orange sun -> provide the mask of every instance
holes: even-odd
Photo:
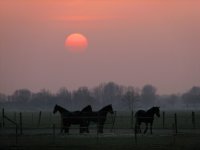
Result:
[[[88,46],[88,42],[87,38],[83,35],[79,33],[72,33],[74,34],[70,34],[69,37],[68,35],[65,41],[65,47],[71,52],[75,52],[77,53],[84,52]]]

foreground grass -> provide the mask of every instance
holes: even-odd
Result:
[[[177,112],[178,120],[178,132],[180,133],[174,136],[172,126],[174,123],[174,112],[166,112],[165,128],[163,130],[162,118],[155,118],[154,125],[154,135],[138,135],[137,144],[135,141],[135,137],[131,129],[131,118],[130,113],[122,114],[124,113],[118,113],[115,121],[113,134],[109,132],[112,125],[110,124],[111,120],[110,116],[108,116],[107,121],[105,134],[97,136],[96,134],[96,129],[94,125],[92,125],[93,129],[90,130],[94,131],[88,135],[78,135],[78,129],[74,130],[70,129],[71,135],[62,135],[58,134],[60,125],[60,118],[59,114],[53,115],[49,112],[42,112],[41,122],[39,122],[38,112],[35,113],[31,112],[23,112],[22,115],[23,131],[23,135],[18,137],[17,143],[14,135],[15,131],[15,126],[7,121],[5,123],[6,127],[12,129],[0,129],[0,150],[14,149],[31,150],[62,150],[66,149],[71,150],[126,150],[152,150],[156,149],[171,150],[200,150],[200,130],[199,132],[200,124],[200,112],[196,112],[196,129],[193,129],[191,118],[191,112]],[[12,119],[19,123],[19,113],[10,112],[5,114]],[[54,124],[57,128],[55,138],[53,135],[52,124]],[[184,130],[183,132],[180,130]],[[134,119],[133,122],[134,125]]]
[[[92,150],[122,150],[120,149],[127,150],[135,149],[138,150],[144,150],[148,149],[149,150],[160,149],[168,150],[166,149],[175,150],[200,150],[200,145],[199,141],[200,137],[200,134],[181,134],[176,136],[170,135],[166,136],[148,135],[144,136],[140,134],[137,139],[137,143],[136,144],[134,135],[124,136],[113,135],[109,136],[102,135],[98,136],[85,136],[87,135],[79,136],[73,136],[75,135],[65,136],[61,135],[54,137],[51,135],[35,135],[33,136],[23,135],[18,138],[18,144],[15,143],[15,137],[11,135],[3,136],[0,137],[0,150],[14,149],[35,150],[33,149],[42,150],[58,150],[62,150],[66,149],[73,150],[85,150],[83,149]]]

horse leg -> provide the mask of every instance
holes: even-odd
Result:
[[[139,133],[138,132],[137,129],[138,131],[137,127],[138,129],[137,125],[138,127],[137,123],[138,124],[136,121],[135,126],[135,134]]]
[[[65,128],[63,129],[65,129],[65,133],[69,133],[69,130],[70,124],[66,124]]]
[[[64,133],[69,133],[69,127],[65,127],[64,131],[66,132]]]
[[[150,123],[150,129],[152,135],[152,123]]]
[[[103,133],[102,125],[99,123],[98,122],[97,129],[98,134],[99,133]]]
[[[99,133],[103,133],[103,124],[100,124],[99,129]]]
[[[101,125],[101,133],[103,133],[104,123]]]
[[[100,133],[100,125],[97,125],[97,133]]]
[[[82,124],[80,124],[79,133],[83,133],[83,128]]]
[[[65,124],[64,123],[63,119],[61,122],[60,133],[63,133]]]
[[[146,123],[146,127],[144,131],[144,135],[147,131],[148,129],[148,123]]]
[[[85,123],[81,123],[83,124],[80,124],[80,133],[83,133],[88,131],[87,126]]]
[[[61,135],[63,132],[64,134],[66,129],[67,123],[63,121],[61,125],[60,131]]]
[[[87,123],[86,128],[86,132],[89,133],[89,123]]]
[[[89,122],[86,122],[85,127],[86,134],[87,133],[89,133]]]
[[[80,125],[81,126],[80,131],[81,129],[81,133],[85,133],[83,132],[89,133],[89,128],[88,130],[89,123],[85,122]]]
[[[63,133],[64,128],[65,127],[61,126],[60,131],[60,133]]]
[[[138,122],[137,125],[136,129],[137,127],[137,132],[140,133],[141,133],[141,127],[140,129],[141,123],[142,122]]]

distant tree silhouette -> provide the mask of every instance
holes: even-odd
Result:
[[[182,95],[183,102],[187,105],[190,106],[190,105],[196,107],[197,103],[199,106],[200,102],[200,87],[195,86],[193,87],[187,92]]]
[[[154,103],[156,99],[156,88],[154,86],[150,85],[145,85],[142,90],[141,97],[141,101],[143,105],[147,107],[152,107],[150,106],[154,105]]]
[[[0,109],[2,109],[6,104],[7,103],[8,103],[7,99],[9,98],[5,95],[6,94],[0,93]]]
[[[136,100],[136,92],[135,92],[133,87],[129,87],[125,92],[123,95],[122,101],[124,102],[130,111],[133,111]]]
[[[103,83],[98,86],[94,88],[92,94],[93,92],[94,97],[99,103],[99,104],[101,107],[112,103],[114,105],[116,105],[121,99],[122,94],[123,90],[123,88],[117,84],[113,82],[109,82],[107,83]]]
[[[72,100],[73,106],[74,107],[77,109],[79,109],[85,106],[86,105],[93,105],[95,100],[94,99],[91,95],[91,94],[88,88],[86,87],[80,87],[79,89],[73,92]]]
[[[179,95],[175,94],[169,94],[171,95],[167,95],[157,96],[158,105],[163,108],[172,109],[181,108],[182,106],[181,107],[182,103],[181,98]]]
[[[64,107],[68,108],[72,107],[72,94],[71,93],[67,88],[63,87],[64,88],[60,88],[60,89],[56,95],[56,104],[60,105]]]
[[[48,109],[49,107],[53,107],[53,106],[55,103],[55,97],[50,93],[51,92],[45,89],[44,89],[39,92],[32,95],[31,104],[37,108],[40,109]]]
[[[6,102],[7,100],[7,96],[5,95],[6,94],[0,93],[0,102],[3,103],[1,102]]]
[[[177,108],[181,109],[184,107],[199,108],[200,104],[200,87],[196,86],[192,87],[189,91],[184,93],[181,95],[172,94],[170,95],[156,95],[156,88],[152,85],[145,85],[141,90],[137,88],[130,86],[130,87],[119,85],[113,82],[106,83],[102,83],[91,89],[86,88],[88,87],[81,87],[76,90],[72,92],[65,88],[61,88],[57,93],[53,94],[49,90],[44,89],[38,92],[34,93],[27,89],[20,89],[16,90],[13,94],[9,95],[4,94],[0,92],[0,108],[5,108],[17,110],[25,109],[29,110],[33,109],[34,110],[39,110],[43,109],[48,110],[52,110],[52,108],[56,103],[66,108],[71,109],[80,109],[85,106],[90,104],[94,109],[98,109],[108,104],[112,104],[115,110],[133,110],[140,108],[149,108],[153,106],[158,105],[166,109],[170,108],[171,109],[177,109]]]
[[[174,106],[177,102],[178,104],[179,99],[180,99],[178,95],[172,94],[171,94],[167,100],[167,103],[171,105],[172,106]]]
[[[120,101],[122,94],[122,89],[119,85],[114,83],[115,82],[110,82],[108,83],[103,86],[103,94],[102,92],[103,96],[103,101],[104,99],[103,104],[104,105],[112,104],[115,105]]]
[[[26,103],[30,101],[32,93],[31,95],[31,93],[32,92],[27,89],[18,89],[20,90],[16,90],[12,96],[12,101],[19,103]]]

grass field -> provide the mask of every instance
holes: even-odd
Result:
[[[155,135],[138,136],[138,140],[137,144],[135,143],[134,136],[111,135],[102,135],[97,138],[96,136],[83,136],[75,135],[77,136],[71,135],[65,136],[61,135],[57,135],[55,139],[50,135],[45,135],[26,135],[20,136],[18,140],[18,145],[14,144],[15,139],[12,135],[8,135],[3,137],[1,135],[1,147],[0,145],[1,150],[5,149],[36,149],[40,150],[45,149],[66,149],[79,150],[86,149],[113,150],[118,150],[125,149],[123,150],[136,149],[142,149],[140,150],[147,149],[161,149],[192,150],[199,150],[200,146],[199,144],[200,134],[182,134],[174,136],[168,135],[163,136]]]
[[[22,135],[20,135],[20,130],[18,130],[18,136],[16,136],[15,131],[15,126],[11,123],[5,119],[5,127],[0,129],[0,150],[13,149],[59,149],[70,149],[75,150],[90,149],[108,150],[116,149],[114,150],[123,149],[127,150],[132,149],[167,149],[187,150],[185,149],[200,150],[200,145],[199,141],[200,137],[200,112],[195,112],[195,130],[192,121],[191,112],[183,112],[179,111],[181,112],[176,112],[177,116],[177,122],[178,132],[176,135],[174,128],[174,112],[165,112],[165,116],[164,129],[163,126],[163,115],[159,118],[155,118],[153,129],[153,135],[147,133],[146,135],[140,134],[137,135],[137,141],[136,141],[134,132],[131,123],[135,120],[132,121],[131,117],[131,113],[125,112],[117,112],[114,125],[112,131],[112,118],[109,114],[105,126],[104,134],[97,134],[96,129],[96,125],[92,124],[90,127],[90,134],[79,134],[78,126],[72,126],[69,134],[60,134],[60,115],[54,115],[50,112],[42,112],[40,119],[39,112],[22,112]],[[19,112],[5,112],[6,116],[15,121],[19,124]],[[2,124],[2,116],[0,116],[0,121]],[[55,124],[55,130],[53,130],[53,124]],[[141,127],[144,128],[144,125]]]

